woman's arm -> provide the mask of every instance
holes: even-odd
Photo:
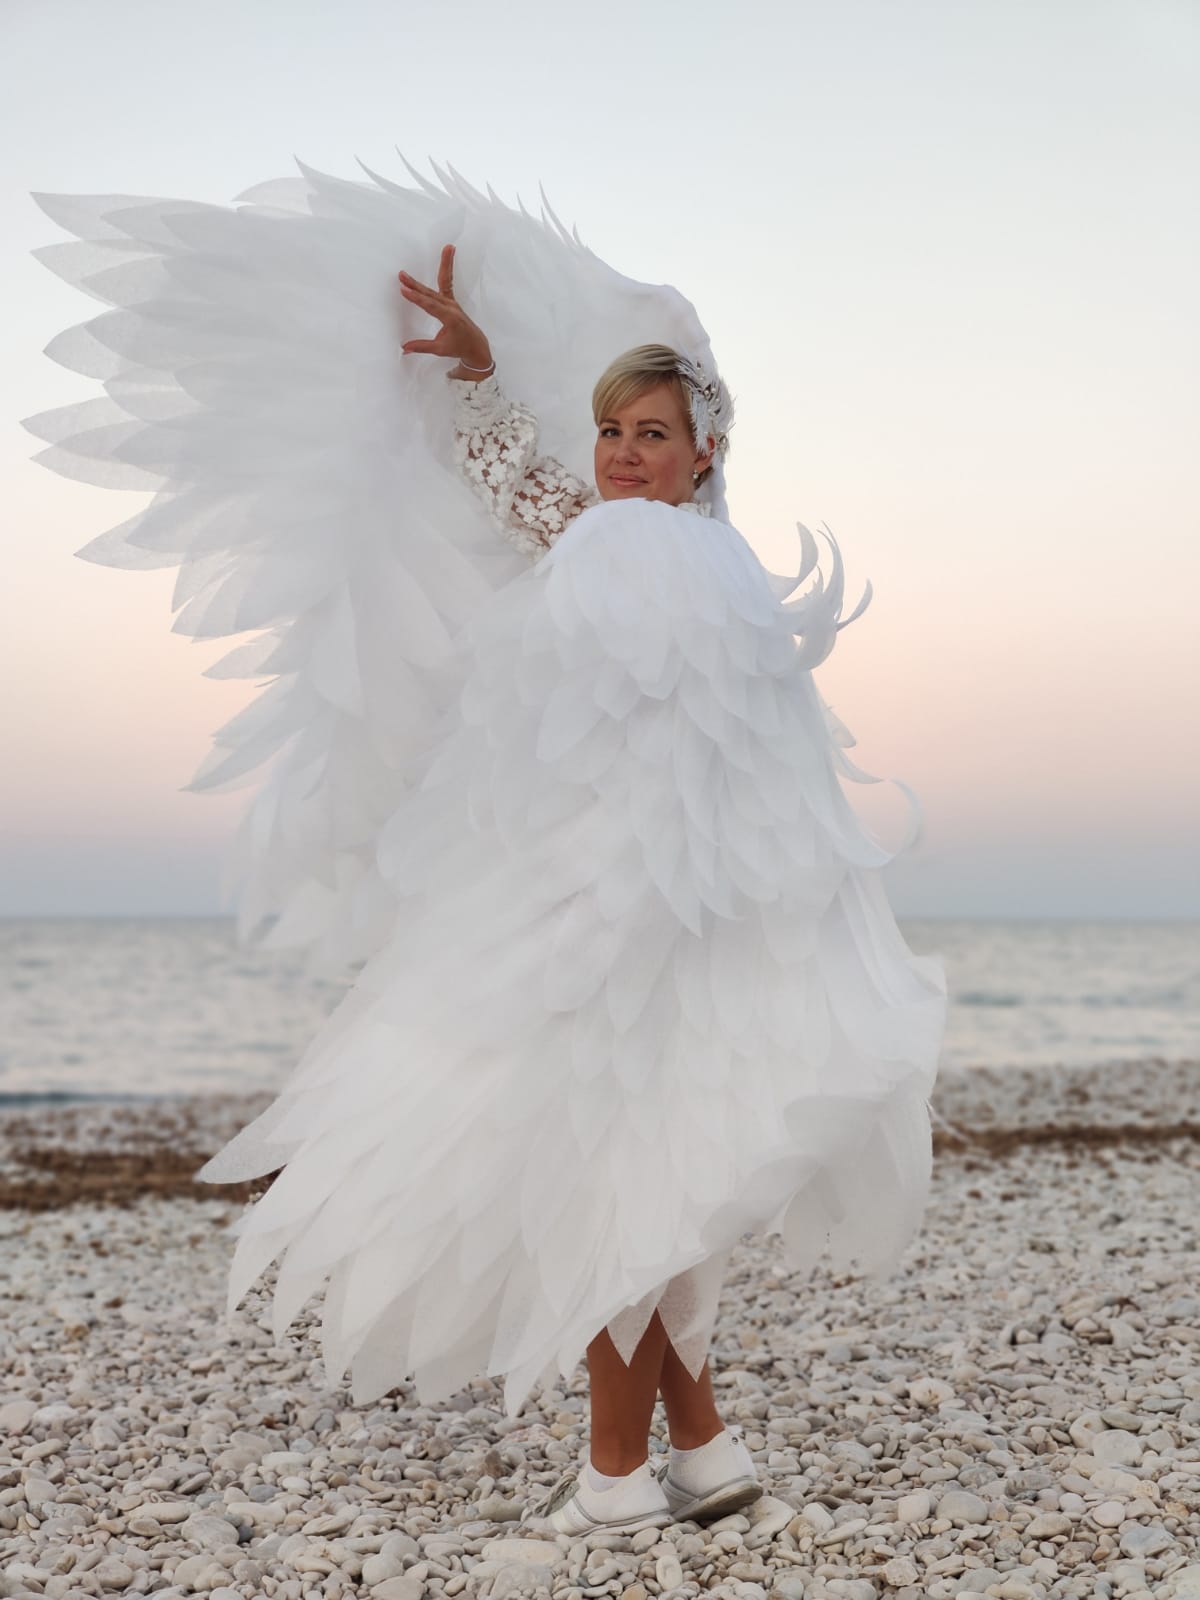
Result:
[[[528,555],[539,556],[578,513],[598,500],[597,493],[553,458],[537,456],[538,424],[530,408],[508,399],[498,384],[487,338],[453,297],[452,277],[454,246],[442,249],[436,291],[401,271],[401,293],[442,323],[437,335],[431,340],[409,340],[403,345],[404,352],[437,354],[457,358],[448,375],[455,393],[455,455],[466,480],[480,497],[500,531]]]
[[[536,417],[527,406],[508,400],[493,375],[477,383],[455,382],[455,455],[466,480],[480,497],[500,531],[530,556],[539,556],[581,511],[598,500],[596,493],[553,458],[537,456],[538,428]]]

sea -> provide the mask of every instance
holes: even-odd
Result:
[[[0,1103],[272,1091],[280,1086],[312,1035],[349,984],[310,976],[301,956],[238,946],[231,920],[214,919],[0,919]],[[950,998],[943,1062],[946,1068],[1067,1066],[1080,1069],[1140,1059],[1200,1060],[1200,924],[1192,922],[979,921],[927,919],[900,923],[912,950],[944,959]]]

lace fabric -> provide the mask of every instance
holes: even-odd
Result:
[[[494,373],[480,382],[451,378],[455,399],[454,456],[463,476],[482,501],[500,532],[531,558],[539,557],[583,510],[600,503],[599,493],[554,458],[537,454],[539,432],[537,418],[529,407],[506,396]],[[709,515],[709,506],[689,501],[681,509]]]

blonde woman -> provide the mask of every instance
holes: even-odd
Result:
[[[501,1380],[507,1414],[587,1360],[592,1392],[589,1456],[530,1510],[562,1532],[627,1531],[746,1506],[761,1492],[751,1455],[714,1407],[708,1355],[725,1263],[745,1234],[779,1235],[788,1264],[888,1275],[920,1224],[930,1172],[929,1106],[945,1009],[941,969],[903,943],[876,870],[890,855],[864,831],[843,793],[849,739],[811,678],[845,624],[840,553],[822,581],[814,538],[802,527],[799,573],[769,574],[729,519],[723,474],[733,410],[693,307],[675,290],[622,277],[564,229],[439,173],[440,183],[347,182],[305,169],[246,192],[237,209],[121,196],[38,196],[42,208],[81,240],[44,253],[54,270],[115,307],[53,341],[54,358],[104,382],[104,396],[29,420],[50,467],[86,480],[154,491],[148,507],[80,552],[109,566],[180,566],[178,631],[206,638],[250,632],[212,672],[269,682],[223,730],[192,786],[219,788],[265,771],[241,829],[240,929],[355,979],[268,1106],[200,1170],[214,1184],[272,1174],[271,1186],[235,1221],[229,1309],[273,1266],[272,1323],[278,1340],[318,1293],[326,1380],[361,1405],[413,1386],[422,1405]],[[661,1393],[672,1446],[661,1473],[648,1466],[648,1431]],[[430,259],[446,237],[434,289],[393,265]]]
[[[696,439],[691,391],[699,399],[697,378],[679,353],[663,345],[641,345],[617,358],[596,384],[593,400],[596,428],[594,489],[537,451],[537,423],[530,411],[502,394],[486,336],[454,298],[454,246],[442,250],[436,290],[403,271],[399,275],[403,296],[442,324],[434,339],[407,341],[404,350],[454,359],[447,376],[456,386],[456,453],[466,476],[501,532],[534,558],[550,547],[581,511],[604,500],[647,499],[706,516],[711,508],[694,497],[710,474],[719,445],[723,454],[732,408],[723,386],[705,418],[722,431]],[[735,1430],[725,1428],[715,1406],[708,1359],[694,1377],[674,1348],[663,1320],[665,1310],[680,1334],[702,1304],[707,1347],[725,1258],[671,1281],[628,1361],[620,1356],[606,1328],[586,1347],[591,1396],[591,1444],[585,1471],[567,1474],[541,1509],[557,1529],[568,1532],[652,1526],[674,1517],[710,1520],[751,1504],[762,1492],[752,1458]],[[668,1464],[657,1478],[649,1471],[647,1444],[652,1412],[661,1393],[672,1443]]]

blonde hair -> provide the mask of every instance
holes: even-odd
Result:
[[[592,399],[593,418],[598,426],[604,416],[610,416],[648,390],[666,383],[676,394],[684,417],[699,452],[708,444],[705,439],[695,440],[691,399],[681,373],[681,355],[667,345],[651,343],[632,348],[616,358],[601,375],[594,388]],[[708,478],[712,471],[711,465],[701,471],[696,481],[698,486]]]

